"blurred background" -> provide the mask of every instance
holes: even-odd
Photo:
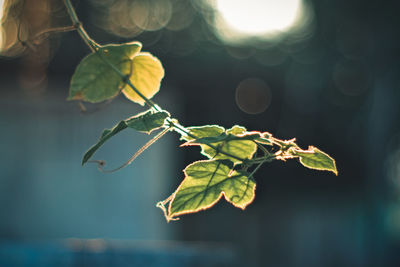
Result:
[[[339,175],[305,169],[296,160],[269,164],[256,173],[257,188],[255,201],[243,212],[222,200],[210,210],[181,217],[180,221],[166,223],[162,212],[154,206],[173,192],[183,178],[182,168],[201,157],[197,148],[179,148],[178,134],[169,134],[143,153],[132,165],[116,173],[106,174],[99,172],[95,165],[80,166],[81,156],[98,138],[102,130],[144,109],[120,96],[112,101],[95,105],[67,102],[69,81],[77,64],[90,52],[76,32],[71,32],[71,23],[61,0],[1,0],[0,73],[1,176],[0,181],[0,266],[248,266],[400,266],[400,256],[400,64],[399,5],[397,1],[357,0],[283,0],[279,1],[265,0],[108,0],[72,1],[89,35],[102,44],[137,40],[143,43],[143,50],[151,52],[161,60],[166,71],[161,90],[153,99],[187,126],[218,124],[227,128],[239,123],[249,130],[268,131],[282,139],[296,138],[300,146],[314,145],[336,158]],[[148,140],[149,136],[126,130],[106,144],[94,157],[106,160],[109,168],[120,165]],[[54,27],[67,33],[48,33]]]

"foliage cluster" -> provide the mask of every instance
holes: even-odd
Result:
[[[256,186],[255,173],[263,164],[276,160],[296,159],[305,167],[318,170],[331,171],[337,175],[335,161],[328,155],[312,145],[306,150],[302,149],[295,143],[295,139],[289,140],[281,140],[276,138],[268,132],[254,131],[249,131],[244,127],[236,125],[229,129],[216,125],[208,125],[192,127],[184,127],[167,111],[158,106],[151,99],[159,90],[161,82],[164,76],[164,70],[160,61],[148,52],[141,52],[142,45],[138,42],[119,44],[100,45],[90,38],[80,22],[70,1],[64,0],[74,26],[92,52],[81,61],[72,76],[68,100],[76,100],[96,103],[111,99],[122,93],[130,100],[141,105],[147,105],[149,109],[141,113],[121,121],[112,128],[104,130],[97,143],[90,148],[83,157],[82,164],[93,162],[92,157],[97,150],[109,139],[125,129],[130,129],[149,134],[156,130],[161,131],[132,157],[123,167],[129,164],[142,152],[167,132],[174,131],[180,134],[183,147],[188,146],[199,146],[205,159],[194,162],[184,169],[184,179],[175,191],[166,199],[157,203],[157,207],[162,209],[167,220],[176,220],[180,215],[197,212],[211,207],[224,196],[227,201],[244,210],[254,199]],[[104,161],[93,161],[98,163],[101,170],[104,165]]]

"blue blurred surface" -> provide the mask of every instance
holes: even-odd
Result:
[[[43,238],[64,238],[68,237],[91,238],[97,237],[131,239],[169,239],[174,235],[174,225],[167,225],[163,219],[162,212],[155,207],[156,203],[166,197],[172,185],[169,177],[176,175],[173,159],[179,159],[174,150],[175,144],[171,136],[167,136],[144,152],[132,165],[118,172],[110,174],[101,173],[94,163],[81,167],[81,158],[86,149],[96,142],[104,128],[111,128],[120,120],[140,112],[139,108],[127,101],[118,101],[94,114],[79,114],[79,108],[74,104],[66,102],[63,95],[50,94],[40,99],[30,99],[5,96],[1,99],[0,112],[3,145],[1,150],[9,152],[1,154],[1,164],[4,171],[0,179],[0,212],[1,216],[0,227],[3,237],[32,239]],[[104,145],[92,158],[106,160],[106,169],[111,169],[122,164],[152,137],[127,129]]]
[[[200,266],[236,266],[239,264],[238,259],[233,248],[224,244],[212,244],[208,243],[200,244],[164,241],[162,242],[114,241],[73,239],[64,241],[32,243],[34,242],[0,242],[0,266],[17,266],[50,267],[57,266],[61,267],[92,266],[109,266],[122,267],[129,266],[164,267],[181,266],[185,267]]]

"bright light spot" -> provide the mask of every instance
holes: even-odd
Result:
[[[281,0],[277,1],[269,0],[215,0],[213,7],[216,11],[214,22],[218,35],[228,41],[236,41],[242,39],[255,37],[263,39],[271,39],[275,38],[282,33],[307,26],[310,19],[310,15],[308,4],[304,4],[304,0]]]
[[[4,0],[0,0],[0,21],[2,21],[3,13]]]
[[[2,23],[3,19],[4,9],[4,0],[0,0],[0,23]],[[0,26],[0,52],[3,46],[3,28],[1,24]]]
[[[291,26],[295,21],[298,15],[298,11],[301,4],[301,0],[279,0],[281,1],[266,0],[262,1],[258,0],[248,0],[244,1],[240,0],[217,0],[217,8],[220,13],[228,25],[240,32],[251,34],[264,34],[273,31],[279,31],[284,30]]]

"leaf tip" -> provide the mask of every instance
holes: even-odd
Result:
[[[294,149],[294,155],[299,157],[299,160],[302,165],[308,168],[313,169],[325,171],[329,171],[333,172],[338,177],[338,173],[335,160],[330,156],[326,153],[313,146],[309,146],[308,150]]]
[[[177,217],[174,218],[174,216],[170,214],[170,213],[166,207],[166,201],[169,202],[169,199],[172,197],[170,196],[167,200],[161,201],[159,201],[156,205],[156,207],[160,208],[162,211],[167,222],[168,224],[171,221],[176,221],[181,219]]]
[[[78,92],[72,95],[71,93],[67,98],[67,101],[78,100],[84,100],[84,94],[83,96],[82,92]]]
[[[333,161],[334,167],[331,171],[337,176],[338,176],[338,171],[336,165],[336,163],[334,159],[332,159]]]

